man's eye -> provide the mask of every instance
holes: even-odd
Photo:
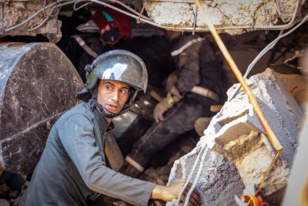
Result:
[[[128,92],[128,90],[126,89],[121,89],[120,92],[122,94],[127,94]]]

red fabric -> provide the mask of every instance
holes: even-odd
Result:
[[[106,25],[114,26],[119,28],[121,35],[121,37],[130,37],[130,27],[131,21],[130,17],[124,14],[105,6],[103,6],[95,12],[95,13],[92,17],[92,19],[98,27],[100,30],[100,31],[106,27]],[[114,22],[108,22],[102,13],[102,11],[104,11],[108,13],[114,20]],[[126,10],[124,8],[117,5],[113,5],[122,10]]]

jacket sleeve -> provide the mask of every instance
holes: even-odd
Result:
[[[200,59],[199,54],[200,48],[202,44],[202,40],[194,43],[190,46],[181,52],[177,58],[178,60],[178,77],[177,81],[175,85],[177,89],[178,89],[180,93],[184,93],[188,92],[195,86],[199,84],[201,80],[199,71],[200,69]]]
[[[153,189],[156,185],[153,183],[147,182],[129,177],[108,168],[105,163],[104,157],[101,156],[99,152],[99,148],[95,141],[93,121],[80,114],[76,114],[67,119],[60,135],[62,142],[69,156],[76,166],[81,176],[88,187],[93,191],[109,196],[120,199],[135,205],[147,205]]]

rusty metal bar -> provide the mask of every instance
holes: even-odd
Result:
[[[196,5],[203,10],[203,11],[205,15],[206,21],[210,30],[210,31],[219,47],[226,59],[232,70],[239,82],[242,86],[249,99],[263,128],[267,135],[269,140],[273,146],[277,151],[279,151],[283,150],[283,148],[272,130],[261,109],[257,101],[246,82],[237,66],[231,56],[220,37],[215,29],[215,28],[211,22],[207,13],[203,6],[201,5],[200,0],[195,0]]]

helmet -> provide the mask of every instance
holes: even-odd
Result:
[[[133,102],[139,90],[145,93],[147,88],[148,78],[147,70],[145,64],[141,58],[134,54],[128,51],[119,49],[117,50],[113,50],[102,54],[94,60],[92,64],[85,67],[87,74],[87,79],[84,90],[77,94],[77,98],[86,101],[90,99],[91,97],[90,93],[92,93],[92,99],[95,98],[95,90],[97,86],[99,79],[105,80],[109,79],[119,81],[127,84],[131,86],[132,90],[131,94],[120,114],[125,113]]]
[[[99,29],[100,32],[104,41],[108,43],[114,43],[118,41],[123,37],[130,37],[130,25],[131,21],[130,17],[122,13],[108,7],[104,6],[102,7],[96,11],[92,17],[92,19]],[[108,24],[110,27],[110,31],[104,31],[102,34],[102,29],[103,31]],[[124,10],[124,8],[117,5],[116,7],[120,9]]]
[[[87,65],[85,69],[88,72],[86,84],[86,89],[91,90],[97,83],[98,79],[107,79],[120,81],[127,84],[131,86],[138,91],[142,90],[144,92],[146,91],[147,83],[148,79],[146,67],[142,59],[136,55],[128,51],[117,49],[119,50],[114,50],[104,53],[98,57],[93,61],[92,65]]]

